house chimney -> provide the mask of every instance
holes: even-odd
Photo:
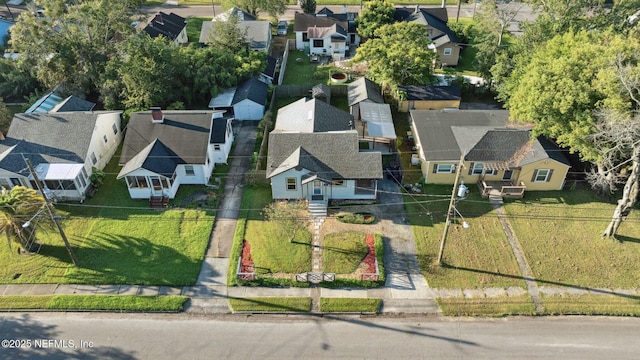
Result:
[[[0,132],[0,141],[6,140],[5,139],[5,137],[3,133],[2,132],[1,130]]]
[[[152,122],[155,123],[163,123],[164,118],[164,114],[162,112],[161,107],[152,107],[150,108],[151,112]]]

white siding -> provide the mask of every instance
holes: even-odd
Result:
[[[244,99],[246,100],[241,101],[233,106],[234,110],[234,117],[239,120],[261,120],[264,114],[264,106],[256,103],[248,99]]]
[[[122,141],[122,137],[120,112],[100,114],[97,118],[96,123],[85,161],[85,169],[90,177],[93,166],[101,170],[105,167],[115,153],[119,145]],[[92,153],[96,155],[97,163],[93,165],[91,158]],[[113,128],[114,123],[119,132],[114,135]],[[104,136],[107,136],[107,143],[104,142]]]
[[[176,181],[180,184],[206,184],[208,181],[212,171],[213,167],[213,161],[208,167],[203,164],[193,164],[194,175],[186,175],[186,165],[178,165],[177,170],[176,168],[177,174]]]
[[[303,50],[304,48],[305,43],[303,41],[303,35],[302,37],[303,32],[296,32],[296,49],[299,50]]]
[[[294,169],[291,169],[275,176],[271,178],[272,196],[273,199],[305,199],[307,194],[303,189],[303,187],[301,184],[301,176],[309,172],[306,170],[298,171]],[[286,178],[296,178],[296,190],[287,190],[286,183]]]

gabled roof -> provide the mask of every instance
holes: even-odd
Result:
[[[240,22],[245,21],[254,21],[258,19],[254,16],[236,7],[232,7],[232,8],[216,16],[215,19],[219,21],[227,21],[232,15],[237,17]]]
[[[49,112],[59,112],[82,111],[92,111],[95,106],[95,103],[85,100],[75,96],[71,95],[53,107]]]
[[[343,21],[337,20],[333,18],[324,16],[316,16],[313,14],[308,14],[300,13],[296,12],[294,22],[294,32],[307,32],[309,28],[318,27],[330,27],[336,25],[342,32],[346,33],[345,29],[349,29],[349,25],[347,21]]]
[[[266,66],[265,68],[261,73],[268,77],[272,78],[272,80],[275,76],[277,63],[277,59],[269,55],[267,55],[266,60]]]
[[[381,93],[379,86],[372,81],[366,78],[362,77],[351,83],[347,85],[347,93],[349,106],[352,106],[362,101],[367,100],[378,103],[384,103],[384,99]]]
[[[271,31],[271,23],[268,21],[244,21],[237,24],[242,31],[246,31],[247,37],[249,43],[250,49],[264,49],[268,48],[270,39]]]
[[[328,27],[312,27],[308,28],[307,33],[307,37],[310,39],[323,39],[327,37],[334,37],[338,36],[346,39],[347,35],[346,31],[341,27],[335,24]]]
[[[452,161],[457,161],[460,157],[463,151],[467,152],[472,148],[474,144],[459,144],[451,127],[482,127],[505,128],[509,123],[509,112],[505,110],[455,110],[451,111],[433,110],[411,110],[410,112],[420,145],[427,159],[433,161],[443,160]]]
[[[406,93],[406,100],[461,100],[461,92],[460,87],[456,85],[444,86],[438,86],[426,85],[422,86],[414,85],[400,85],[398,88]]]
[[[353,123],[353,117],[349,114],[322,101],[314,98],[314,99],[301,98],[301,99],[278,110],[274,132],[297,132],[312,133],[351,130]]]
[[[187,25],[186,23],[186,19],[174,13],[167,14],[163,12],[158,12],[151,19],[143,30],[146,32],[153,38],[160,36],[164,36],[171,40],[175,40],[177,37]]]
[[[155,173],[169,177],[175,172],[177,165],[187,163],[185,160],[181,158],[174,152],[160,141],[155,139],[130,160],[128,161],[118,174],[118,179],[140,168],[148,170]]]
[[[432,27],[445,34],[447,42],[451,42],[455,44],[460,43],[454,32],[447,26],[448,16],[446,10],[439,7],[437,8],[421,8],[417,5],[415,9],[401,8],[396,8],[394,14],[394,19],[397,21],[413,22]],[[431,39],[434,43],[439,36],[437,36]],[[446,42],[440,41],[442,44]]]
[[[84,164],[97,120],[102,114],[121,114],[121,110],[105,112],[72,112],[15,114],[5,139],[0,142],[0,154],[4,155],[0,160],[0,168],[17,173],[28,175],[24,158],[29,158],[34,165],[42,163],[77,163]]]
[[[172,174],[177,164],[205,164],[212,126],[212,118],[215,111],[186,110],[180,111],[163,110],[164,120],[160,123],[152,122],[151,111],[137,112],[131,114],[119,164],[125,166],[118,176],[120,177],[126,175],[125,168],[130,172],[133,165],[128,164],[130,161],[139,166],[143,163],[146,169],[164,169],[162,174]],[[147,155],[138,157],[139,154],[146,151]],[[172,170],[167,170],[166,166],[170,166]],[[164,163],[170,160],[169,165]],[[150,144],[154,145],[149,148]]]
[[[209,103],[208,108],[212,108],[231,107],[235,93],[237,89],[235,86],[231,88],[227,88],[222,90],[216,97],[212,97]]]
[[[260,81],[255,78],[251,78],[240,85],[236,89],[231,105],[234,105],[244,100],[251,100],[251,101],[264,106],[267,102],[268,85]]]
[[[359,152],[358,145],[358,133],[354,130],[340,132],[314,133],[290,133],[274,131],[270,133],[266,174],[268,178],[294,168],[303,168],[312,172],[320,179],[329,180],[338,178],[347,179],[382,179],[382,164],[380,152]]]
[[[569,165],[566,159],[555,145],[543,138],[531,139],[530,128],[526,125],[516,128],[508,122],[508,110],[459,110],[451,111],[411,110],[411,114],[420,144],[428,161],[457,161],[462,154],[467,161],[475,161],[487,163],[506,164],[510,166],[519,166],[550,158],[564,164]]]

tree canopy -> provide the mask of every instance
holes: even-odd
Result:
[[[21,249],[29,251],[35,236],[35,226],[22,226],[28,221],[36,217],[44,205],[44,200],[42,196],[32,189],[21,186],[16,186],[11,189],[2,188],[0,191],[0,232],[4,232],[10,249],[12,243],[18,244]]]
[[[307,14],[313,14],[316,12],[316,8],[317,4],[316,5],[316,0],[300,0],[300,6],[304,13]]]
[[[429,49],[430,42],[426,27],[421,24],[400,22],[389,25],[384,25],[375,31],[375,37],[362,44],[357,50],[354,61],[365,61],[368,65],[368,77],[383,87],[386,91],[395,90],[398,85],[423,85],[430,82],[433,71],[435,53]]]
[[[629,102],[622,97],[613,84],[615,77],[612,72],[613,61],[616,54],[625,54],[629,55],[638,50],[637,46],[624,37],[610,33],[581,31],[576,33],[569,32],[555,37],[534,53],[529,64],[525,67],[514,71],[509,81],[514,83],[513,91],[506,104],[515,120],[536,123],[535,131],[554,139],[561,145],[579,153],[585,160],[596,161],[599,157],[586,138],[592,132],[595,119],[594,110],[606,104],[619,109],[629,106]]]
[[[206,41],[208,45],[235,53],[242,51],[247,49],[248,42],[246,29],[239,26],[238,27],[239,19],[236,15],[231,15],[227,21],[214,21],[212,25]]]
[[[42,17],[37,11],[26,11],[21,13],[11,31],[11,50],[22,53],[19,61],[27,63],[37,79],[49,88],[64,83],[68,91],[87,94],[98,86],[100,76],[104,71],[104,67],[108,58],[113,52],[115,43],[113,40],[114,36],[128,36],[133,33],[130,18],[141,1],[119,0],[86,0],[69,5],[63,0],[38,0],[35,4],[44,11]]]
[[[266,13],[275,18],[279,15],[283,14],[289,1],[285,0],[222,0],[222,6],[225,8],[229,8],[236,7],[252,15],[257,16],[261,13]]]
[[[382,0],[376,0],[366,3],[366,4],[364,9],[356,20],[358,34],[362,37],[367,38],[371,38],[375,36],[375,30],[386,24],[392,24],[394,21],[393,17],[395,9],[392,3]]]

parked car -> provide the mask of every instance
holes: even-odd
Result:
[[[288,30],[288,23],[285,21],[280,21],[278,22],[277,31],[277,35],[285,35],[286,37]]]

